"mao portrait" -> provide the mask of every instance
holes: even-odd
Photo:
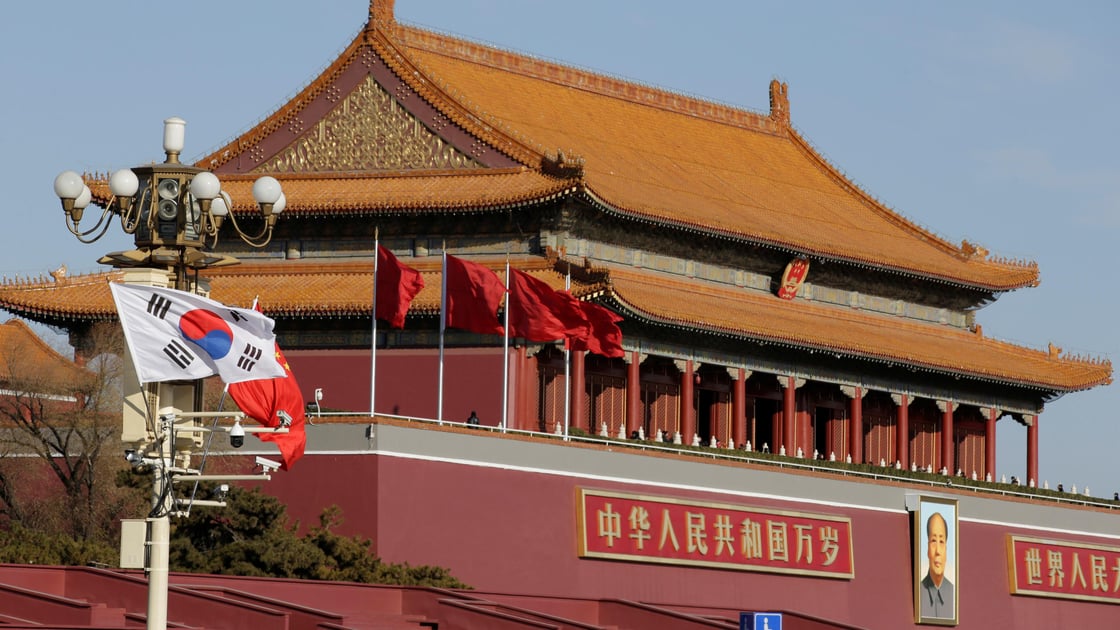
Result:
[[[913,520],[914,542],[914,579],[915,619],[918,623],[945,625],[956,625],[958,613],[957,600],[958,581],[957,558],[957,501],[922,496]]]

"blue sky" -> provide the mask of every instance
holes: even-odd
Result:
[[[909,219],[956,243],[965,238],[1002,257],[1036,261],[1041,268],[1041,286],[1007,294],[976,316],[989,336],[1040,349],[1052,342],[1070,353],[1114,360],[1118,346],[1115,242],[1120,231],[1120,118],[1114,114],[1120,95],[1120,41],[1115,37],[1120,5],[1112,2],[875,2],[599,0],[395,0],[398,20],[751,110],[767,111],[770,79],[788,82],[792,123],[822,154],[868,192]],[[5,214],[11,227],[0,232],[0,277],[38,276],[65,263],[72,273],[95,271],[100,254],[129,246],[119,230],[96,244],[82,245],[67,232],[50,184],[60,170],[105,171],[162,159],[160,127],[169,115],[187,119],[185,159],[199,158],[267,115],[313,78],[364,25],[368,1],[199,0],[186,4],[108,0],[101,2],[20,2],[9,7],[0,26],[0,70],[8,97],[0,100],[0,182],[8,192]],[[1109,498],[1120,486],[1111,457],[1120,437],[1118,388],[1110,386],[1067,396],[1049,405],[1041,417],[1040,476],[1053,487],[1060,482]],[[999,421],[998,473],[1025,477],[1025,429],[1006,419]]]

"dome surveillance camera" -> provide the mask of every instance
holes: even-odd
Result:
[[[236,422],[229,431],[230,445],[234,448],[239,448],[243,446],[245,437],[245,431],[240,422]]]

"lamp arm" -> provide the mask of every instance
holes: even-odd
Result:
[[[271,240],[272,233],[275,222],[275,214],[265,217],[265,224],[259,234],[255,235],[249,235],[243,231],[237,222],[235,214],[231,211],[227,217],[232,223],[236,234],[247,244],[252,247],[261,248],[266,247]]]
[[[149,193],[146,187],[140,194],[139,199],[134,199],[127,210],[123,210],[121,205],[118,202],[117,207],[122,229],[126,234],[134,234],[139,226],[139,221],[142,214],[141,208],[145,207]]]
[[[145,218],[142,210],[139,211],[145,220],[145,225],[149,233],[155,233],[157,228],[156,222],[158,215],[158,209],[150,206]],[[141,208],[152,204],[151,193],[146,190],[144,194],[141,198]]]
[[[211,249],[217,246],[220,226],[222,221],[212,212],[211,203],[201,203],[202,212],[200,218],[200,232],[204,246]],[[207,244],[208,238],[212,240]]]
[[[98,220],[90,229],[83,231],[79,230],[78,224],[73,222],[67,214],[66,219],[66,223],[69,230],[80,242],[88,244],[96,241],[104,235],[112,221],[106,220],[110,210],[108,206],[102,210],[102,213]],[[95,233],[98,233],[91,238],[86,238]]]
[[[217,246],[219,233],[218,225],[213,215],[208,211],[202,213],[201,218],[202,226],[200,233],[205,248],[213,249]]]

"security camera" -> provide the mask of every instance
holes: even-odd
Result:
[[[256,459],[256,463],[262,468],[265,473],[271,472],[279,469],[281,465],[280,463],[275,461],[264,458],[258,456]]]
[[[245,431],[240,422],[236,422],[229,430],[230,444],[233,448],[239,448],[243,446],[245,437]]]
[[[286,427],[290,427],[292,423],[292,417],[287,411],[283,409],[279,409],[276,413],[279,420],[278,426],[282,428]]]
[[[124,452],[124,456],[127,462],[133,465],[137,465],[141,461],[141,457],[137,453],[136,449],[126,449]]]
[[[220,484],[215,490],[215,498],[220,501],[224,501],[226,498],[230,490],[229,484]]]

